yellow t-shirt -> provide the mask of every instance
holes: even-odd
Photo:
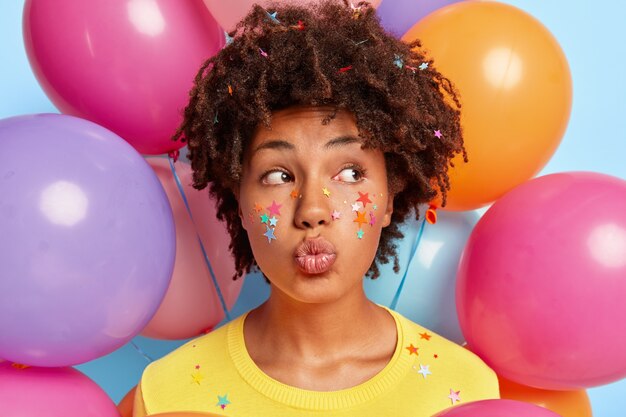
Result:
[[[208,334],[195,339],[147,366],[142,376],[135,398],[134,417],[174,411],[204,411],[226,416],[251,417],[316,417],[381,416],[408,417],[428,417],[450,406],[478,400],[499,398],[499,388],[496,374],[476,356],[460,346],[414,323],[392,310],[388,310],[395,319],[398,337],[395,351],[389,363],[375,376],[362,384],[346,389],[324,392],[306,390],[286,385],[270,377],[257,367],[247,352],[243,335],[243,324],[247,314]]]

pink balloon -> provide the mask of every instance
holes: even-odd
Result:
[[[482,400],[452,407],[437,414],[432,417],[559,417],[559,414],[533,404],[514,400]]]
[[[462,255],[457,283],[457,305],[461,327],[470,348],[487,362],[499,375],[524,385],[553,390],[575,390],[610,383],[626,376],[626,209],[626,181],[612,176],[588,172],[570,172],[549,175],[529,181],[517,187],[495,202],[476,225]]]
[[[233,29],[238,22],[246,16],[254,4],[258,4],[265,8],[275,1],[269,0],[231,0],[227,1],[221,0],[204,0],[205,5],[222,27],[229,31]],[[316,3],[320,0],[291,0],[288,3],[305,5],[311,3]],[[383,0],[374,0],[370,2],[373,7],[377,7]],[[276,17],[280,20],[280,16]]]
[[[121,417],[115,404],[99,386],[89,378],[79,371],[73,368],[43,368],[29,367],[21,369],[8,362],[2,362],[0,366],[0,416],[6,417]]]
[[[162,0],[26,0],[23,25],[26,50],[33,70],[42,87],[50,99],[61,112],[85,118],[112,130],[144,154],[160,154],[182,147],[181,143],[172,142],[170,138],[182,119],[182,113],[197,70],[204,61],[222,48],[224,41],[224,33],[199,0],[176,1]]]
[[[207,190],[198,191],[192,187],[192,172],[189,164],[179,161],[174,164],[193,216],[193,222],[188,213],[170,167],[168,160],[164,158],[147,158],[148,162],[154,170],[167,194],[174,216],[176,228],[176,258],[173,275],[165,297],[156,314],[142,332],[144,336],[160,339],[183,339],[197,336],[212,328],[224,319],[224,312],[199,243],[197,236],[199,234],[228,309],[232,308],[239,294],[243,281],[243,277],[237,280],[232,279],[235,272],[234,260],[229,250],[230,237],[223,222],[217,221],[215,203],[209,196]]]

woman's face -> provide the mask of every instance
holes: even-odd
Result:
[[[297,106],[274,112],[270,129],[263,126],[257,128],[245,152],[242,177],[238,194],[241,220],[248,236],[256,262],[272,284],[273,291],[303,303],[321,303],[330,302],[354,291],[362,292],[362,278],[374,259],[382,229],[390,223],[393,197],[388,195],[386,170],[383,152],[373,149],[362,149],[354,116],[346,111],[339,111],[329,124],[323,125],[322,120],[333,111],[329,107]]]

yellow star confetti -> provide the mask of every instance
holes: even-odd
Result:
[[[197,373],[191,374],[193,381],[193,382],[199,385],[201,385],[201,381],[205,378],[203,376],[200,372],[195,372]]]
[[[322,191],[323,191],[323,193],[326,197],[330,197],[330,192],[325,186]]]

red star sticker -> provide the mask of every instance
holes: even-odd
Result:
[[[267,208],[269,212],[269,216],[276,215],[280,215],[280,211],[279,211],[282,204],[277,204],[273,199],[272,205],[268,207]]]
[[[409,344],[411,345],[405,348],[409,350],[409,356],[410,354],[414,354],[419,357],[418,350],[420,348],[413,346],[413,344]]]
[[[296,199],[298,196],[298,190],[295,189],[291,191],[290,195],[292,199]]]
[[[367,223],[368,222],[365,218],[366,211],[365,213],[365,211],[361,212],[362,211],[357,211],[357,218],[352,221],[355,222],[359,223],[359,227],[361,227],[363,223]]]
[[[432,335],[430,335],[426,332],[419,334],[422,340],[423,339],[430,340],[431,336]]]
[[[370,193],[364,193],[358,192],[360,196],[356,201],[358,201],[362,202],[364,208],[365,208],[367,203],[372,203],[371,199],[370,201],[368,194]]]

